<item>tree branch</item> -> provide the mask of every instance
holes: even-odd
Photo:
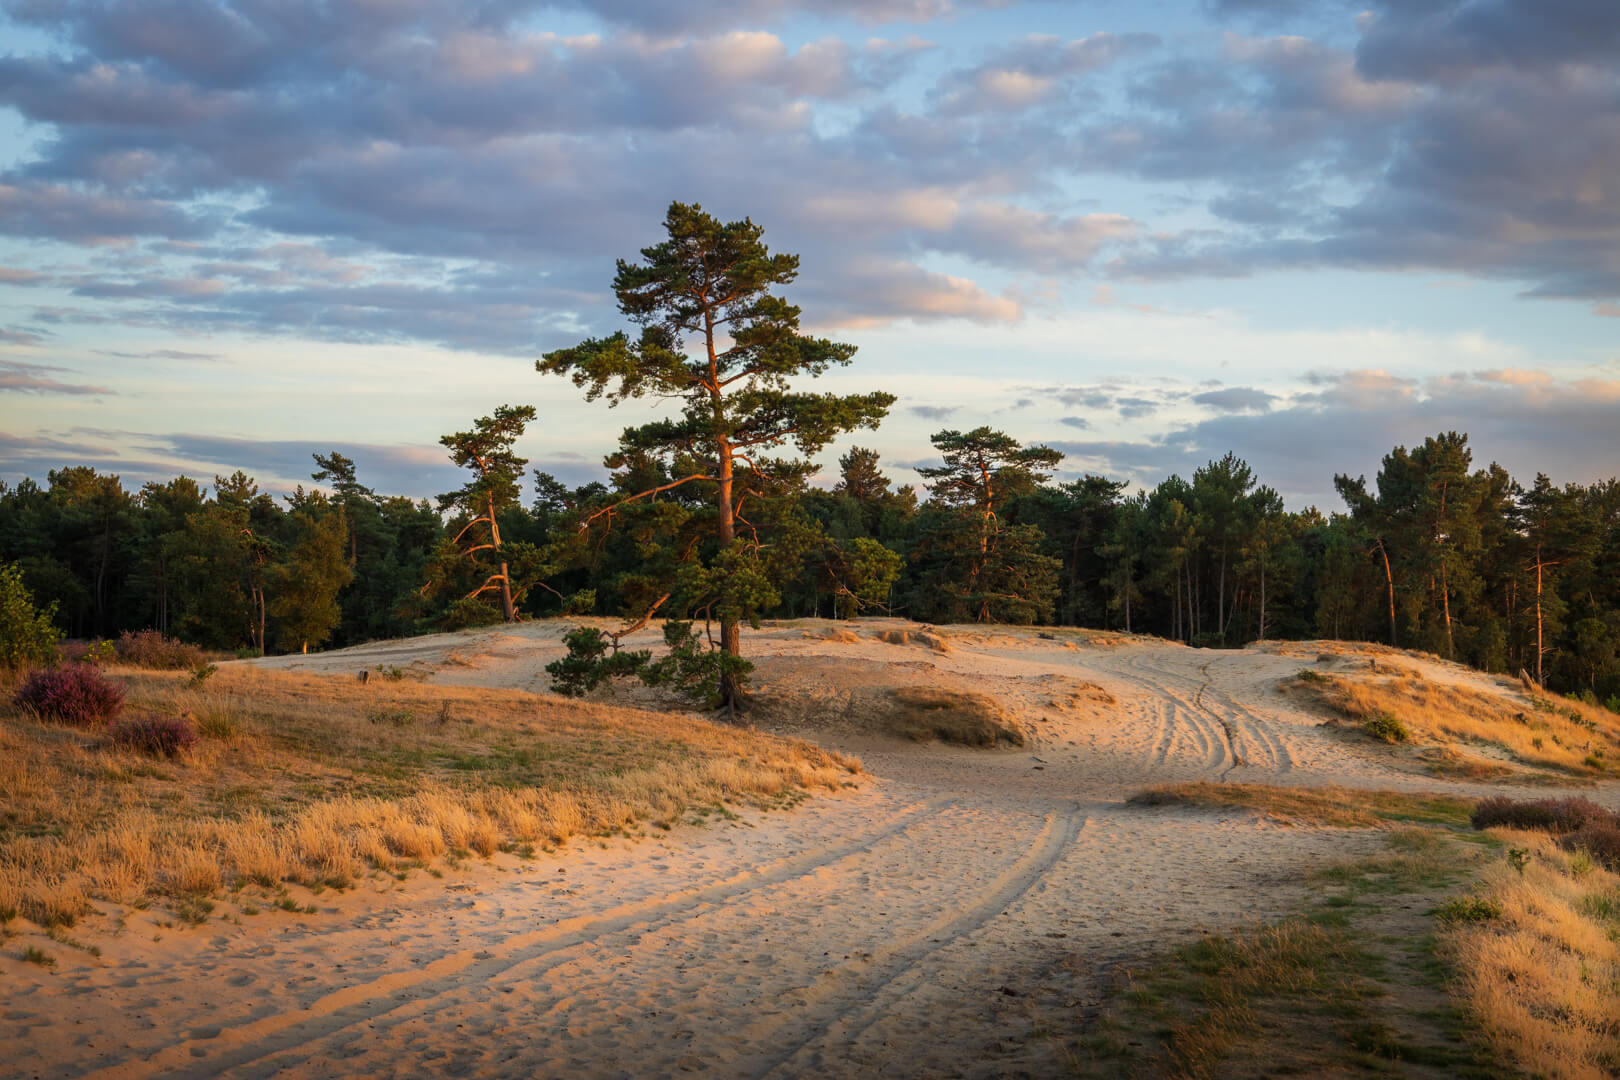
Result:
[[[581,521],[578,527],[581,532],[587,529],[591,522],[604,515],[609,515],[618,508],[628,503],[666,491],[696,480],[713,481],[717,478],[704,474],[694,474],[677,481],[640,492],[617,501],[592,513]]]

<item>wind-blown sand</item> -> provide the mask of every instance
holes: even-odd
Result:
[[[1062,1047],[1041,1033],[1058,1016],[1082,1026],[1110,968],[1195,936],[1279,915],[1299,900],[1301,873],[1328,860],[1379,848],[1376,832],[1280,825],[1255,814],[1127,807],[1123,798],[1147,785],[1191,778],[1475,793],[1510,789],[1441,782],[1400,757],[1344,739],[1276,686],[1316,656],[1316,646],[1213,652],[1116,635],[953,628],[896,645],[904,624],[804,622],[744,634],[756,671],[760,724],[859,753],[873,777],[858,791],[642,842],[584,843],[525,864],[507,856],[434,880],[424,875],[319,899],[316,916],[274,911],[195,929],[158,929],[148,913],[129,912],[124,932],[98,939],[101,957],[60,949],[54,972],[0,958],[0,1074],[26,1076],[639,1076],[692,1073],[731,1077],[1065,1075]],[[562,623],[538,623],[262,661],[267,666],[342,673],[389,664],[436,682],[545,690],[544,664],[561,654]],[[900,741],[873,733],[885,685],[970,690],[996,699],[1031,740],[1022,749],[990,751]],[[1436,678],[1495,686],[1487,677],[1403,657]]]

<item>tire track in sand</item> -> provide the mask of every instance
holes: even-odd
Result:
[[[789,1049],[752,1063],[736,1062],[739,1072],[758,1077],[837,1073],[839,1067],[824,1060],[822,1050],[827,1044],[849,1046],[886,1014],[884,999],[909,994],[912,984],[890,991],[907,974],[923,977],[917,970],[929,957],[994,920],[1033,888],[1072,846],[1091,819],[1076,807],[1048,814],[1042,830],[1028,850],[956,913],[944,916],[876,951],[867,962],[842,964],[798,996],[808,1004],[808,1012],[795,1019]],[[755,1043],[782,1039],[782,1025],[760,1021],[748,1028],[743,1039]]]
[[[798,879],[864,852],[958,802],[953,796],[932,799],[859,838],[795,854],[732,875],[712,884],[687,888],[621,905],[596,915],[571,918],[536,931],[507,938],[504,952],[493,956],[481,949],[459,950],[416,969],[393,972],[369,982],[332,991],[297,1012],[278,1013],[235,1028],[232,1033],[244,1044],[223,1052],[203,1041],[188,1039],[152,1050],[141,1063],[148,1071],[186,1080],[203,1080],[228,1072],[234,1077],[271,1076],[283,1067],[276,1059],[308,1057],[308,1046],[352,1027],[403,1011],[427,1013],[436,999],[464,986],[485,983],[517,966],[550,957],[560,964],[568,951],[590,945],[600,937],[644,925],[664,925],[755,891]],[[86,1080],[112,1080],[129,1075],[127,1063],[82,1073]],[[193,1048],[214,1051],[201,1058],[192,1055]]]

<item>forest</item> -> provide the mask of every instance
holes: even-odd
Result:
[[[596,613],[640,625],[657,616],[716,625],[715,647],[736,656],[739,624],[764,618],[886,614],[935,623],[978,621],[1110,628],[1225,649],[1269,638],[1349,638],[1424,650],[1494,672],[1525,672],[1552,688],[1620,704],[1620,480],[1559,487],[1543,474],[1524,485],[1498,466],[1476,467],[1465,433],[1444,432],[1386,454],[1375,478],[1334,476],[1342,509],[1292,511],[1233,453],[1143,491],[1098,475],[1058,483],[1059,451],[986,427],[935,433],[936,465],[919,468],[924,490],[891,484],[875,451],[850,445],[831,484],[816,484],[813,458],[846,433],[878,427],[894,397],[882,392],[840,396],[798,392],[789,381],[851,363],[855,347],[801,334],[798,309],[770,291],[794,280],[797,257],[769,254],[753,222],[720,223],[696,206],[674,203],[664,224],[670,238],[619,264],[613,291],[638,334],[617,333],[544,355],[538,373],[569,377],[588,399],[650,396],[684,404],[679,414],[626,430],[605,462],[609,479],[572,488],[528,465],[512,448],[536,415],[533,407],[505,405],[440,440],[467,484],[432,501],[377,494],[342,453],[312,453],[311,488],[277,498],[241,471],[206,484],[185,476],[127,491],[118,477],[76,465],[0,488],[0,556],[65,637],[98,639],[147,628],[213,649],[262,653],[324,648],[523,618]]]

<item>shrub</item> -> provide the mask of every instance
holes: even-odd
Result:
[[[1362,727],[1367,734],[1386,743],[1396,743],[1408,741],[1409,733],[1405,726],[1393,713],[1381,712],[1364,720]]]
[[[144,668],[170,670],[195,669],[207,663],[202,648],[167,637],[153,628],[133,633],[126,631],[121,634],[116,644],[117,657],[121,663]]]
[[[116,649],[112,641],[102,640],[80,641],[63,641],[58,650],[60,661],[67,663],[78,663],[102,666],[111,664],[117,660]]]
[[[173,758],[197,744],[197,734],[188,721],[182,718],[166,717],[145,717],[127,720],[114,725],[111,735],[115,744],[125,749],[154,756]]]
[[[1516,802],[1501,795],[1482,800],[1470,818],[1475,829],[1503,826],[1543,831],[1553,834],[1565,850],[1585,854],[1608,869],[1620,871],[1620,814],[1580,797]]]
[[[85,664],[32,672],[17,691],[14,700],[17,705],[31,710],[44,719],[79,726],[86,726],[114,719],[122,708],[124,693],[122,688],[106,679],[95,667]]]
[[[1471,816],[1471,824],[1477,829],[1501,826],[1562,834],[1574,832],[1593,822],[1615,824],[1615,815],[1605,808],[1583,797],[1518,801],[1502,796],[1492,796],[1481,801]]]
[[[1561,838],[1561,845],[1568,850],[1587,853],[1593,859],[1610,871],[1620,871],[1620,827],[1612,814],[1608,822],[1591,821],[1576,831]]]
[[[1299,680],[1307,683],[1320,684],[1328,682],[1328,677],[1312,669],[1306,668],[1299,671],[1296,676]]]
[[[0,565],[0,669],[15,669],[34,665],[45,666],[55,662],[59,635],[52,621],[55,609],[54,603],[43,610],[37,607],[22,578],[20,569],[14,564]]]

